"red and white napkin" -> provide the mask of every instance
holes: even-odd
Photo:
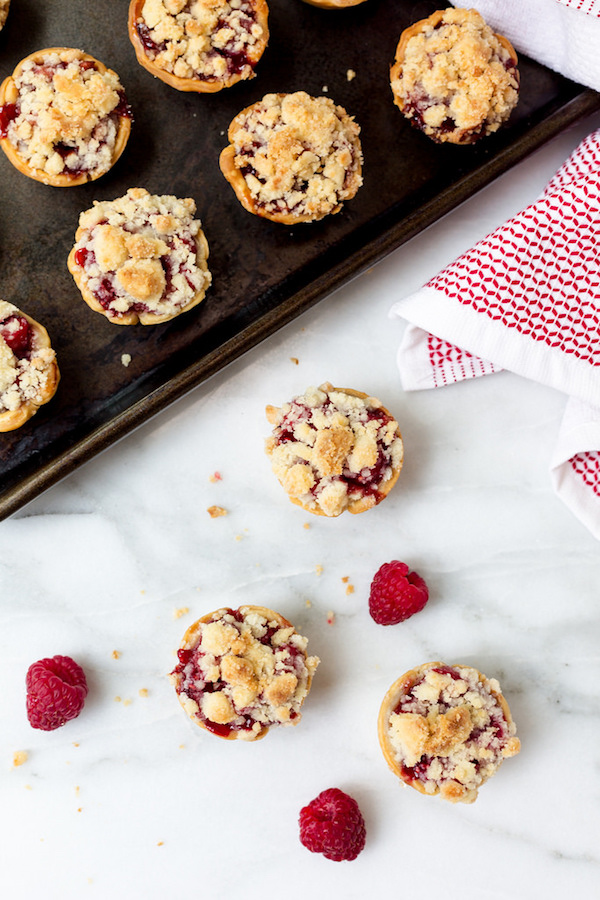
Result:
[[[420,291],[395,303],[389,315],[409,321],[398,355],[402,385],[408,390],[437,387],[505,369],[560,390],[569,398],[551,463],[551,475],[555,490],[577,517],[600,539],[600,129],[586,138],[553,177],[539,199],[491,233],[429,281]]]
[[[462,0],[452,0],[453,5],[475,7],[493,29],[505,35],[517,50],[573,80],[596,90],[600,90],[600,0],[471,0],[467,3]]]

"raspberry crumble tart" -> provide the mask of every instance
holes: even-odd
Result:
[[[10,0],[0,0],[0,30],[2,29],[6,21],[8,15]]]
[[[312,97],[302,90],[291,94],[272,93],[238,113],[229,126],[228,135],[229,144],[220,155],[220,168],[244,208],[255,215],[287,225],[318,220],[341,209],[343,202],[354,197],[362,183],[362,150],[359,136],[360,128],[344,109],[326,97]]]
[[[472,9],[448,8],[417,22],[403,32],[397,46],[395,60],[390,72],[390,81],[395,103],[410,122],[435,141],[459,144],[469,144],[498,130],[509,117],[518,100],[519,84],[518,59],[514,48],[504,36],[494,33],[477,11]]]
[[[178,90],[212,93],[255,76],[255,68],[266,48],[269,36],[268,23],[268,8],[266,0],[131,0],[129,11],[129,34],[139,63],[152,74]]]
[[[35,414],[40,406],[48,402],[55,394],[60,379],[59,371],[47,331],[43,326],[9,302],[0,299],[0,432],[7,432],[19,428]]]
[[[81,214],[74,244],[68,258],[68,267],[86,303],[114,323],[123,325],[164,323],[200,303],[212,281],[207,265],[208,245],[199,220],[194,218],[196,207],[192,198],[180,199],[170,195],[152,195],[144,188],[130,188],[124,196],[113,201],[96,201],[93,207]]]
[[[22,60],[11,75],[0,86],[0,145],[13,165],[30,178],[52,186],[65,187],[79,185],[96,179],[108,172],[124,151],[131,131],[131,111],[117,74],[89,55],[77,49],[63,48],[49,48],[34,53]]]
[[[471,803],[476,799],[479,787],[495,773],[504,759],[516,755],[521,749],[514,722],[497,680],[488,678],[472,667],[432,662],[418,667],[406,673],[391,686],[383,700],[378,719],[378,735],[383,754],[391,770],[406,784],[425,794],[438,794],[447,801]]]
[[[301,717],[300,709],[310,689],[313,675],[319,663],[319,658],[306,656],[307,639],[299,634],[287,619],[267,608],[256,606],[243,606],[236,610],[222,608],[203,617],[187,629],[178,652],[179,662],[170,676],[184,710],[193,721],[210,732],[225,739],[251,741],[263,738],[272,726],[298,724]]]
[[[347,510],[351,513],[360,513],[373,507],[383,500],[397,481],[403,462],[403,444],[397,422],[380,401],[361,392],[325,383],[318,388],[312,387],[279,408],[267,406],[267,420],[274,426],[272,435],[266,441],[266,452],[270,457],[273,470],[292,502],[315,514],[334,517]]]

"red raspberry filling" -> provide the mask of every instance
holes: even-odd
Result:
[[[30,355],[32,348],[33,331],[27,319],[23,316],[16,314],[10,316],[0,324],[0,334],[17,359],[23,359]]]

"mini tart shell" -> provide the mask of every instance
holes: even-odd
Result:
[[[324,217],[316,217],[310,214],[299,215],[287,212],[270,212],[265,210],[254,198],[243,175],[235,163],[236,149],[231,143],[220,152],[219,165],[222,173],[233,189],[241,205],[249,212],[259,217],[284,225],[294,225],[304,222],[312,222]],[[257,104],[252,104],[240,111],[230,124],[228,131],[228,139],[232,141],[232,135],[235,131],[237,121],[244,118],[253,108]],[[359,143],[357,148],[360,152],[357,157],[358,162],[354,175],[358,180],[357,190],[361,183],[360,179],[362,174],[362,151]],[[326,215],[332,215],[340,211],[345,201],[341,201]],[[278,97],[283,98],[286,94],[280,93]]]
[[[403,464],[403,456],[398,465],[393,468],[392,475],[378,491],[380,498],[374,503],[367,496],[354,500],[350,499],[347,508],[344,510],[356,515],[368,510],[381,503],[390,492],[398,480]],[[371,396],[366,393],[348,388],[339,388],[327,383],[323,386],[328,392],[337,391],[365,400]],[[297,498],[288,495],[289,500],[311,514],[332,518],[319,507],[312,507],[305,504]],[[378,408],[393,419],[395,418],[387,408],[382,405]],[[396,436],[403,440],[398,426],[395,432]],[[271,407],[267,407],[267,417],[269,420]]]
[[[254,736],[250,737],[246,733],[233,730],[224,735],[213,732],[206,725],[199,716],[191,714],[186,707],[186,694],[177,692],[178,699],[186,714],[193,722],[211,734],[225,740],[242,740],[246,742],[254,742],[265,737],[272,725],[262,725],[259,731]],[[187,629],[181,642],[179,649],[194,649],[198,644],[201,638],[202,625],[214,621],[214,617],[225,611],[225,609],[213,611],[200,618]],[[242,614],[254,613],[263,617],[269,621],[276,621],[280,627],[295,627],[287,619],[280,614],[268,608],[254,605],[246,605],[238,608]],[[309,671],[304,701],[310,690],[312,682],[312,675]],[[170,681],[177,687],[178,675],[169,675]]]
[[[39,402],[25,401],[15,410],[6,410],[0,413],[0,433],[10,432],[19,428],[35,415],[40,407],[50,401],[55,394],[60,380],[60,374],[57,362],[54,358],[49,365],[47,371],[48,376],[46,385]],[[26,319],[36,337],[37,346],[41,349],[51,349],[51,343],[49,335],[45,327],[37,321],[19,309],[17,313]]]
[[[67,259],[67,266],[74,279],[84,301],[91,309],[105,316],[111,323],[119,325],[134,325],[139,323],[143,325],[153,325],[165,323],[188,311],[197,305],[204,299],[206,292],[206,287],[197,292],[189,302],[174,313],[166,315],[162,315],[150,312],[137,312],[133,311],[119,316],[113,316],[100,304],[95,295],[88,287],[84,275],[84,269],[76,262],[77,244],[87,230],[79,226],[75,235],[75,243],[70,252]],[[199,269],[208,270],[207,261],[209,254],[209,246],[202,227],[195,236],[196,252],[196,259]]]
[[[166,70],[153,62],[148,55],[140,38],[136,27],[138,20],[143,18],[142,11],[145,0],[131,0],[129,8],[128,23],[129,38],[133,46],[138,63],[151,74],[177,90],[187,92],[214,93],[232,86],[245,79],[240,74],[232,73],[227,79],[218,79],[182,78]],[[254,0],[257,21],[263,30],[263,35],[254,48],[252,53],[247,53],[253,68],[257,65],[267,46],[269,38],[268,20],[269,10],[266,0]]]
[[[398,42],[395,54],[395,60],[390,70],[390,82],[392,83],[401,76],[407,44],[415,36],[429,27],[435,28],[442,20],[446,10],[437,10],[429,16],[414,23],[403,31]],[[473,135],[470,129],[457,129],[443,137],[445,142],[460,145],[465,145],[473,143],[480,139],[481,135],[477,134]],[[505,37],[498,33],[494,33],[495,37],[509,54],[516,68],[518,64],[518,56],[511,42]],[[403,114],[405,106],[402,98],[398,96],[392,87],[393,98],[395,104]]]
[[[440,793],[439,788],[433,793],[427,793],[421,781],[409,779],[405,777],[399,764],[389,737],[389,720],[396,707],[404,695],[423,679],[428,670],[447,665],[439,661],[434,661],[411,669],[395,681],[386,692],[380,708],[377,725],[378,737],[381,750],[390,770],[405,784],[423,794],[427,796],[434,796]],[[512,725],[513,719],[509,706],[502,693],[491,686],[488,678],[480,672],[472,667],[458,663],[452,664],[451,668],[460,667],[476,674],[477,680],[488,688],[500,706],[507,725]],[[465,800],[465,802],[472,802],[473,797]],[[461,797],[455,799],[461,801]]]
[[[89,171],[77,176],[71,176],[64,174],[53,175],[32,167],[25,161],[7,138],[0,139],[0,146],[10,161],[16,169],[28,177],[47,185],[57,187],[71,187],[81,185],[96,180],[107,173],[117,161],[124,151],[130,137],[132,120],[130,116],[120,115],[115,144],[113,149],[110,169],[95,173]],[[18,99],[19,94],[15,81],[26,62],[30,60],[37,61],[47,54],[52,53],[60,54],[66,51],[73,52],[70,48],[62,47],[54,47],[34,52],[20,61],[11,76],[6,77],[0,86],[0,107],[8,103],[15,103]],[[107,67],[94,57],[82,51],[76,51],[82,61],[93,62],[98,72],[103,74],[109,71]]]

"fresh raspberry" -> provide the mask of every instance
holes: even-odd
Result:
[[[338,788],[330,788],[322,792],[305,807],[301,809],[299,819],[301,843],[312,852],[322,853],[326,858],[334,861],[351,860],[355,859],[364,847],[366,834],[364,819],[355,800]]]
[[[428,600],[428,589],[424,580],[415,572],[411,572],[406,564],[397,560],[382,565],[372,580],[369,599],[369,612],[376,623],[383,625],[391,625],[396,624],[407,619],[424,608]]]
[[[32,727],[46,731],[54,730],[80,714],[88,690],[84,670],[70,657],[57,655],[52,658],[43,659],[32,664],[27,671],[26,680],[27,695],[26,702],[28,719]]]

